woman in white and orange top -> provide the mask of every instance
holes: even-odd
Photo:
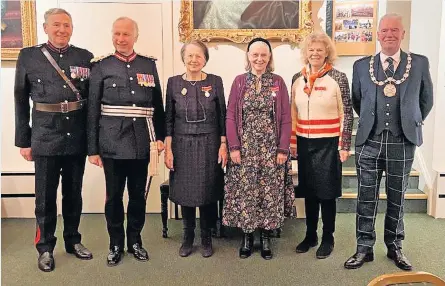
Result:
[[[305,198],[306,225],[307,229],[305,238],[296,248],[296,253],[304,253],[318,244],[317,228],[320,205],[322,214],[323,228],[322,242],[316,253],[317,258],[325,258],[330,255],[334,247],[334,237],[336,209],[336,199],[342,195],[341,184],[341,164],[348,159],[351,142],[353,115],[348,79],[345,74],[333,68],[333,62],[336,56],[335,48],[330,38],[324,32],[314,32],[307,37],[301,49],[302,59],[305,65],[301,71],[294,75],[292,82],[292,101],[291,105],[292,121],[291,151],[294,156],[298,155],[298,172],[299,184],[298,188]]]

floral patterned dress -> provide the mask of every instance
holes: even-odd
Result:
[[[291,208],[292,202],[285,202],[285,185],[289,185],[286,179],[292,179],[286,175],[289,164],[277,165],[276,161],[277,155],[277,141],[275,129],[274,98],[271,89],[273,83],[272,74],[268,73],[259,78],[249,72],[246,83],[248,88],[244,96],[242,109],[243,117],[243,133],[241,137],[241,165],[234,165],[229,161],[227,173],[225,180],[225,196],[223,214],[223,224],[228,226],[241,228],[246,233],[252,232],[259,228],[270,230],[280,228],[283,222],[285,213],[285,203]],[[261,81],[261,88],[258,93],[256,89],[258,81]],[[288,191],[293,193],[293,187]]]

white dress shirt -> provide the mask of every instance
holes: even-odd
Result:
[[[394,68],[394,72],[396,71],[401,59],[401,51],[400,49],[393,55],[385,55],[382,51],[380,54],[380,58],[383,69],[385,70],[387,69],[389,64],[386,60],[387,58],[392,57],[393,61]]]

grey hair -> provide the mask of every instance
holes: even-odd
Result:
[[[397,19],[401,24],[403,29],[404,29],[403,22],[403,18],[400,14],[396,13],[390,13],[386,14],[380,18],[379,23],[379,28],[381,24],[381,22],[385,19]]]
[[[51,8],[45,12],[44,17],[45,23],[47,23],[49,17],[53,15],[60,14],[64,14],[68,16],[72,22],[72,19],[71,14],[64,9],[60,8]]]
[[[125,16],[117,18],[113,23],[113,27],[114,26],[116,22],[124,20],[127,20],[133,23],[135,31],[135,35],[138,36],[139,31],[137,22],[134,20],[128,17]]]
[[[270,59],[266,67],[266,72],[273,72],[275,68],[274,62],[273,55],[272,51],[268,49],[268,50],[270,54]],[[248,55],[249,51],[247,50],[245,54],[245,70],[247,71],[251,71],[252,69],[251,63],[250,63]],[[262,42],[256,42],[259,43],[263,43],[264,45],[268,45]]]

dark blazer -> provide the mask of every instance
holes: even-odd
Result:
[[[86,154],[86,108],[65,114],[32,110],[32,127],[30,127],[30,98],[35,103],[60,103],[66,100],[70,102],[77,101],[77,97],[47,59],[41,50],[42,45],[26,48],[20,51],[16,67],[14,92],[15,106],[15,146],[23,148],[31,147],[34,155],[49,156]],[[43,44],[64,72],[80,92],[83,99],[88,97],[89,80],[86,75],[84,78],[78,77],[72,78],[70,68],[91,68],[90,60],[94,57],[90,51],[70,45],[67,49],[52,50],[47,44]]]
[[[422,128],[423,122],[432,108],[433,104],[433,87],[429,69],[429,60],[424,56],[411,53],[412,60],[410,73],[408,79],[403,83],[397,86],[400,91],[400,103],[401,123],[403,132],[406,138],[415,145],[419,146],[423,143],[422,132]],[[369,56],[355,62],[353,68],[352,91],[352,98],[353,108],[359,116],[358,128],[357,132],[356,141],[357,146],[364,144],[375,124],[376,106],[376,97],[377,85],[372,82],[369,72],[369,65],[371,57]],[[401,61],[397,68],[405,70],[407,63],[407,53],[401,51]],[[378,63],[380,62],[380,54],[376,54],[374,61],[374,72],[376,72]]]
[[[119,159],[149,159],[149,139],[146,118],[113,117],[109,116],[101,116],[101,105],[149,107],[154,107],[154,125],[157,140],[163,141],[165,137],[165,130],[164,125],[165,117],[162,100],[162,94],[156,66],[154,59],[139,55],[133,60],[127,63],[112,55],[93,63],[91,78],[90,98],[88,104],[88,121],[87,125],[88,143],[88,155],[99,155],[106,158]],[[141,74],[153,76],[155,87],[139,85],[137,74]]]

